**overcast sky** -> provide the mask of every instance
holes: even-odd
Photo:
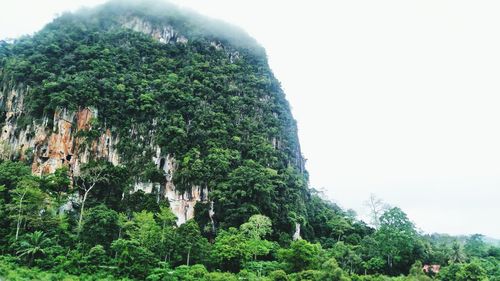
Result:
[[[500,16],[500,1],[424,0],[291,1],[287,0],[175,0],[180,4],[210,16],[241,26],[266,48],[271,67],[283,86],[298,122],[300,139],[310,175],[311,186],[325,191],[329,197],[345,208],[352,208],[364,217],[363,203],[372,192],[389,203],[401,207],[422,231],[461,234],[482,233],[500,239]],[[17,0],[1,2],[0,7],[0,38],[14,37],[38,30],[58,13],[105,1],[98,0]]]

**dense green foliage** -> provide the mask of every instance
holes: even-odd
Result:
[[[325,202],[309,206],[326,225],[321,235],[311,241],[301,239],[294,241],[273,238],[276,230],[271,219],[263,215],[254,215],[238,227],[219,228],[215,236],[205,236],[196,220],[191,220],[178,227],[167,202],[156,200],[154,194],[128,193],[120,200],[106,200],[108,193],[102,191],[117,188],[116,180],[123,177],[123,171],[103,162],[90,163],[82,168],[82,175],[97,168],[105,171],[107,180],[90,193],[81,226],[79,222],[81,200],[70,199],[74,192],[65,170],[59,170],[54,174],[35,178],[24,163],[5,161],[0,163],[0,222],[1,226],[0,250],[4,257],[0,260],[0,276],[15,280],[28,280],[34,276],[41,280],[99,280],[124,278],[136,280],[428,280],[435,279],[448,281],[500,280],[500,248],[486,244],[481,235],[472,235],[465,240],[447,236],[421,236],[400,208],[388,208],[380,218],[380,226],[376,230],[369,228],[356,232],[362,223],[349,216],[333,204]],[[423,272],[423,264],[441,264],[441,272]],[[314,194],[314,202],[323,202]]]
[[[81,139],[94,140],[107,129],[121,138],[117,148],[123,161],[118,167],[94,156],[70,181],[71,172],[64,168],[49,175],[33,176],[28,162],[0,161],[0,279],[17,280],[247,280],[457,280],[500,280],[500,248],[485,244],[480,235],[469,237],[466,241],[440,236],[422,236],[400,208],[388,208],[376,218],[376,228],[370,227],[308,187],[294,121],[284,94],[269,68],[263,50],[250,38],[234,28],[152,2],[135,3],[112,2],[100,8],[62,16],[33,36],[22,38],[11,44],[0,42],[0,76],[4,95],[9,89],[26,87],[25,108],[15,121],[19,127],[25,128],[60,109],[76,110],[88,107],[96,108],[99,114],[88,129],[76,132]],[[173,181],[180,191],[196,186],[207,187],[216,212],[212,222],[208,217],[209,202],[196,204],[195,219],[178,226],[167,201],[155,193],[131,192],[133,183],[139,181],[163,183],[167,177],[150,162],[157,146],[177,160]],[[154,27],[171,26],[188,41],[161,43],[147,35],[124,28],[124,23],[137,18],[147,21]],[[438,264],[442,266],[439,274],[422,271],[423,264]],[[296,222],[302,226],[302,239],[291,241]]]

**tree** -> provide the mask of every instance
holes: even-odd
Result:
[[[172,275],[175,271],[170,267],[168,263],[164,262],[160,262],[158,267],[156,267],[151,271],[146,279],[148,281],[157,281],[173,279]]]
[[[158,220],[161,226],[161,250],[164,254],[164,261],[170,260],[171,255],[175,248],[175,237],[176,233],[175,228],[177,219],[169,207],[162,206],[159,213],[156,214]]]
[[[131,171],[123,166],[116,166],[109,162],[103,162],[101,161],[97,163],[102,166],[103,166],[104,174],[107,175],[107,179],[97,183],[93,190],[89,193],[89,197],[100,203],[104,203],[107,207],[118,211],[125,207],[130,207],[125,204],[132,202],[126,202],[129,196],[136,193],[136,192],[131,193],[131,180],[130,175]],[[133,210],[137,212],[142,210]],[[136,208],[142,205],[137,205]]]
[[[81,234],[82,240],[90,246],[96,245],[100,245],[109,250],[110,245],[114,239],[118,236],[119,227],[118,226],[118,216],[117,212],[113,210],[108,208],[105,205],[101,204],[88,210],[88,214],[84,217],[83,228]]]
[[[19,181],[15,189],[10,191],[11,197],[11,201],[8,208],[11,210],[11,216],[16,222],[15,240],[17,240],[19,236],[22,222],[34,224],[41,219],[40,211],[47,202],[44,202],[47,198],[45,194],[40,190],[38,181],[33,177],[25,177]]]
[[[484,281],[488,280],[487,277],[486,272],[479,264],[475,262],[470,262],[472,263],[467,264],[461,268],[461,270],[457,273],[456,278],[457,276],[457,281]]]
[[[239,226],[247,220],[248,216],[257,213],[273,213],[275,206],[273,199],[275,191],[273,184],[273,180],[277,175],[277,171],[269,168],[266,168],[254,161],[248,160],[242,165],[232,171],[227,177],[227,181],[221,183],[213,193],[214,200],[217,208],[215,212],[216,218],[229,223],[224,226]]]
[[[117,224],[119,228],[118,237],[118,238],[122,238],[123,234],[131,227],[133,223],[131,219],[125,214],[123,213],[119,213],[118,216]]]
[[[374,237],[377,243],[379,255],[385,257],[389,272],[392,273],[404,273],[404,270],[410,266],[418,258],[414,253],[415,248],[417,247],[418,241],[417,234],[414,226],[405,213],[401,209],[394,207],[385,212],[380,219],[380,227],[375,234]]]
[[[335,259],[331,258],[322,264],[321,268],[323,272],[323,277],[322,275],[323,280],[338,281],[348,281],[350,280],[339,266]]]
[[[170,279],[173,274],[173,278],[177,278],[174,280],[207,280],[206,276],[208,273],[207,269],[202,265],[198,264],[195,265],[191,266],[182,265],[176,268],[175,271],[170,273]]]
[[[364,202],[365,206],[369,209],[370,219],[371,224],[377,229],[380,227],[380,218],[384,212],[388,210],[390,208],[388,204],[384,203],[381,198],[377,198],[375,194],[370,194],[370,196],[367,201]]]
[[[4,161],[0,163],[0,225],[0,242],[5,245],[8,245],[7,238],[10,232],[9,225],[11,224],[11,220],[16,220],[16,217],[12,217],[12,212],[17,207],[10,204],[11,199],[12,189],[14,189],[21,178],[30,175],[31,171],[28,166],[18,162]],[[16,235],[18,237],[18,230]]]
[[[9,189],[13,189],[21,179],[31,175],[31,168],[27,165],[21,162],[4,161],[0,163],[0,184],[5,185]]]
[[[209,281],[237,281],[240,279],[237,277],[233,274],[225,272],[221,273],[222,272],[209,272],[205,277],[206,280]]]
[[[290,280],[287,275],[285,271],[281,270],[276,270],[272,272],[271,272],[268,277],[271,281],[288,281]]]
[[[379,257],[373,257],[368,260],[365,265],[366,270],[370,273],[374,273],[381,272],[386,264],[384,259],[383,259]]]
[[[438,280],[445,281],[457,281],[457,276],[460,271],[461,271],[462,267],[462,265],[455,263],[452,264],[441,269],[437,276]]]
[[[162,239],[161,227],[157,224],[154,218],[154,214],[146,211],[144,211],[137,213],[133,213],[132,223],[127,232],[128,236],[132,239],[138,241],[141,246],[146,248],[153,252],[158,251],[159,246]]]
[[[303,281],[321,281],[325,280],[323,278],[324,273],[322,271],[316,270],[305,270],[297,273],[291,274],[290,275],[292,280]]]
[[[260,256],[264,256],[269,254],[274,245],[274,243],[267,240],[259,239],[251,239],[246,241],[248,249],[252,255],[253,256],[253,260],[258,260],[256,259]]]
[[[197,261],[201,261],[202,257],[206,250],[208,246],[208,242],[201,234],[198,224],[193,220],[189,220],[178,228],[177,228],[175,237],[176,241],[175,243],[177,252],[182,258],[182,260],[185,260],[187,265],[189,266],[192,260]]]
[[[484,235],[478,234],[474,234],[469,237],[466,241],[464,248],[465,249],[465,253],[470,257],[485,257],[487,254],[488,248],[486,244],[483,240]]]
[[[461,263],[465,261],[465,254],[464,254],[462,245],[457,241],[454,241],[451,247],[451,250],[449,258],[449,262],[452,263]]]
[[[83,218],[85,207],[85,203],[89,194],[94,188],[98,183],[109,182],[109,176],[107,173],[105,165],[95,162],[90,162],[82,167],[79,177],[75,178],[75,183],[83,194],[81,201],[80,208],[80,213],[78,223],[78,232],[81,232]]]
[[[348,231],[353,229],[352,225],[343,217],[339,216],[335,216],[327,222],[328,226],[332,229],[333,233],[337,236],[337,241],[340,241],[343,235]]]
[[[334,257],[335,259],[345,271],[350,271],[348,272],[353,273],[356,271],[361,271],[363,266],[361,257],[355,252],[356,246],[352,246],[344,243],[345,242],[336,242],[333,247],[328,253]]]
[[[65,203],[67,197],[71,192],[71,183],[70,179],[68,175],[69,171],[67,167],[63,167],[58,169],[52,174],[42,176],[40,180],[41,182],[41,189],[50,194],[55,199],[57,207]]]
[[[106,251],[102,245],[96,245],[90,249],[88,253],[85,257],[85,262],[87,265],[88,272],[93,272],[97,271],[100,267],[107,265],[108,261],[108,257],[106,253]]]
[[[261,239],[272,232],[272,223],[270,219],[266,216],[262,215],[254,215],[249,218],[248,222],[244,223],[240,227],[241,232],[248,237],[254,239]]]
[[[409,275],[407,276],[412,277],[412,281],[414,279],[420,281],[430,281],[433,279],[429,277],[428,277],[424,271],[423,270],[423,265],[421,261],[416,261],[412,266],[410,269]],[[428,274],[430,275],[435,273],[431,270],[433,269],[429,269],[427,273]]]
[[[268,217],[261,215],[253,215],[249,220],[249,221],[241,225],[240,228],[241,233],[246,237],[248,250],[251,252],[254,260],[257,260],[257,256],[264,255],[268,254],[273,245],[271,242],[261,239],[272,232],[272,225],[271,221]]]
[[[160,212],[160,206],[163,205],[164,201],[158,201],[158,194],[146,193],[142,190],[139,190],[129,194],[125,194],[124,199],[120,202],[121,210],[131,217],[134,212],[140,212],[144,210],[149,212],[156,213]]]
[[[4,193],[6,189],[5,185],[0,185],[0,252],[3,244],[8,244],[3,241],[7,235],[9,230],[9,221],[7,215],[7,211]]]
[[[216,264],[222,269],[234,272],[238,272],[242,263],[245,261],[250,260],[252,254],[246,237],[235,228],[230,227],[227,231],[221,230],[216,238],[212,248],[212,257]]]
[[[322,250],[320,244],[312,244],[304,240],[300,239],[292,242],[289,249],[280,249],[278,252],[278,259],[286,263],[290,272],[298,272],[304,270],[317,268],[319,260],[319,255]]]
[[[33,261],[36,257],[41,256],[45,254],[48,246],[50,245],[51,241],[49,238],[45,237],[45,234],[41,231],[35,231],[35,232],[24,235],[24,239],[20,242],[19,249],[17,252],[18,256],[21,257],[28,256],[28,265],[31,266]]]
[[[145,247],[141,247],[138,241],[134,240],[119,239],[114,241],[111,246],[111,249],[116,252],[116,256],[113,260],[117,267],[118,273],[119,274],[140,279],[145,279],[148,273],[157,262],[157,260],[152,252]]]

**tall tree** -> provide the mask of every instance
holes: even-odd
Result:
[[[371,225],[377,229],[380,227],[380,218],[384,212],[388,210],[390,206],[384,202],[374,194],[370,194],[370,197],[364,203],[365,206],[369,209],[370,221]]]
[[[85,204],[89,194],[94,188],[98,183],[104,183],[109,181],[109,176],[106,170],[106,166],[100,163],[96,162],[91,162],[84,165],[81,170],[79,176],[75,179],[75,183],[80,190],[82,194],[80,208],[80,213],[78,221],[78,232],[81,232],[83,217],[84,216]]]
[[[41,191],[39,187],[39,183],[35,177],[25,177],[17,184],[16,188],[10,191],[11,197],[11,201],[8,207],[11,211],[9,216],[14,219],[16,223],[15,240],[17,240],[19,236],[23,221],[25,226],[28,223],[40,225],[41,214],[40,210],[49,202],[44,202],[47,198],[46,194]]]
[[[161,241],[160,239],[161,246],[161,250],[164,254],[164,261],[170,260],[172,254],[175,248],[175,237],[176,233],[175,229],[177,218],[169,207],[162,206],[159,213],[156,214],[156,215],[161,227]]]
[[[462,245],[457,241],[454,241],[452,245],[451,244],[451,249],[449,258],[449,262],[452,263],[460,263],[464,262],[466,257],[465,256]]]
[[[261,239],[272,232],[272,223],[270,219],[266,216],[262,215],[254,215],[249,218],[248,222],[245,223],[240,226],[242,233],[254,239]]]
[[[418,243],[417,233],[413,224],[402,210],[396,207],[394,207],[385,212],[380,219],[380,227],[375,234],[375,239],[378,243],[379,251],[380,256],[385,256],[388,268],[388,272],[392,274],[407,273],[403,270],[412,265],[418,257],[415,254],[415,249]]]
[[[271,220],[267,217],[263,215],[252,215],[248,221],[240,226],[240,230],[247,240],[247,246],[249,250],[252,254],[254,260],[257,260],[257,256],[263,255],[267,255],[272,247],[272,243],[262,238],[272,233],[272,224]]]
[[[178,253],[189,267],[192,260],[200,261],[202,257],[206,250],[208,241],[202,236],[198,224],[193,220],[189,220],[183,224],[177,229],[176,237],[176,248]]]
[[[278,259],[286,263],[289,271],[294,272],[298,272],[303,270],[314,269],[318,267],[320,253],[322,248],[319,244],[312,244],[306,241],[301,239],[292,242],[289,249],[280,249],[278,252]]]
[[[347,219],[341,216],[338,215],[333,217],[328,221],[328,225],[332,230],[333,234],[337,236],[337,241],[340,241],[343,235],[348,231],[353,229],[352,225],[351,225]]]

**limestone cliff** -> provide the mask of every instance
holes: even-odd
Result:
[[[52,173],[63,166],[68,167],[71,175],[78,175],[81,164],[88,162],[90,158],[107,160],[115,165],[121,165],[120,156],[115,147],[119,141],[119,137],[112,134],[110,128],[106,128],[103,134],[89,144],[82,138],[78,136],[78,132],[89,130],[91,126],[91,120],[98,117],[97,109],[90,108],[83,108],[74,112],[64,109],[56,110],[53,116],[45,116],[40,120],[35,120],[22,129],[18,123],[24,113],[24,103],[25,95],[29,88],[22,86],[4,84],[0,91],[0,107],[4,109],[4,122],[0,138],[0,156],[5,159],[17,159],[32,162],[32,172],[37,175],[42,175]],[[136,182],[134,188],[149,193],[156,189],[157,193],[168,199],[172,210],[178,219],[178,225],[194,217],[194,207],[197,201],[207,201],[208,190],[195,186],[189,191],[178,193],[172,181],[172,176],[175,171],[175,159],[169,155],[162,155],[161,150],[158,146],[156,156],[152,160],[159,169],[164,171],[166,180],[163,186],[157,183],[143,182]]]

